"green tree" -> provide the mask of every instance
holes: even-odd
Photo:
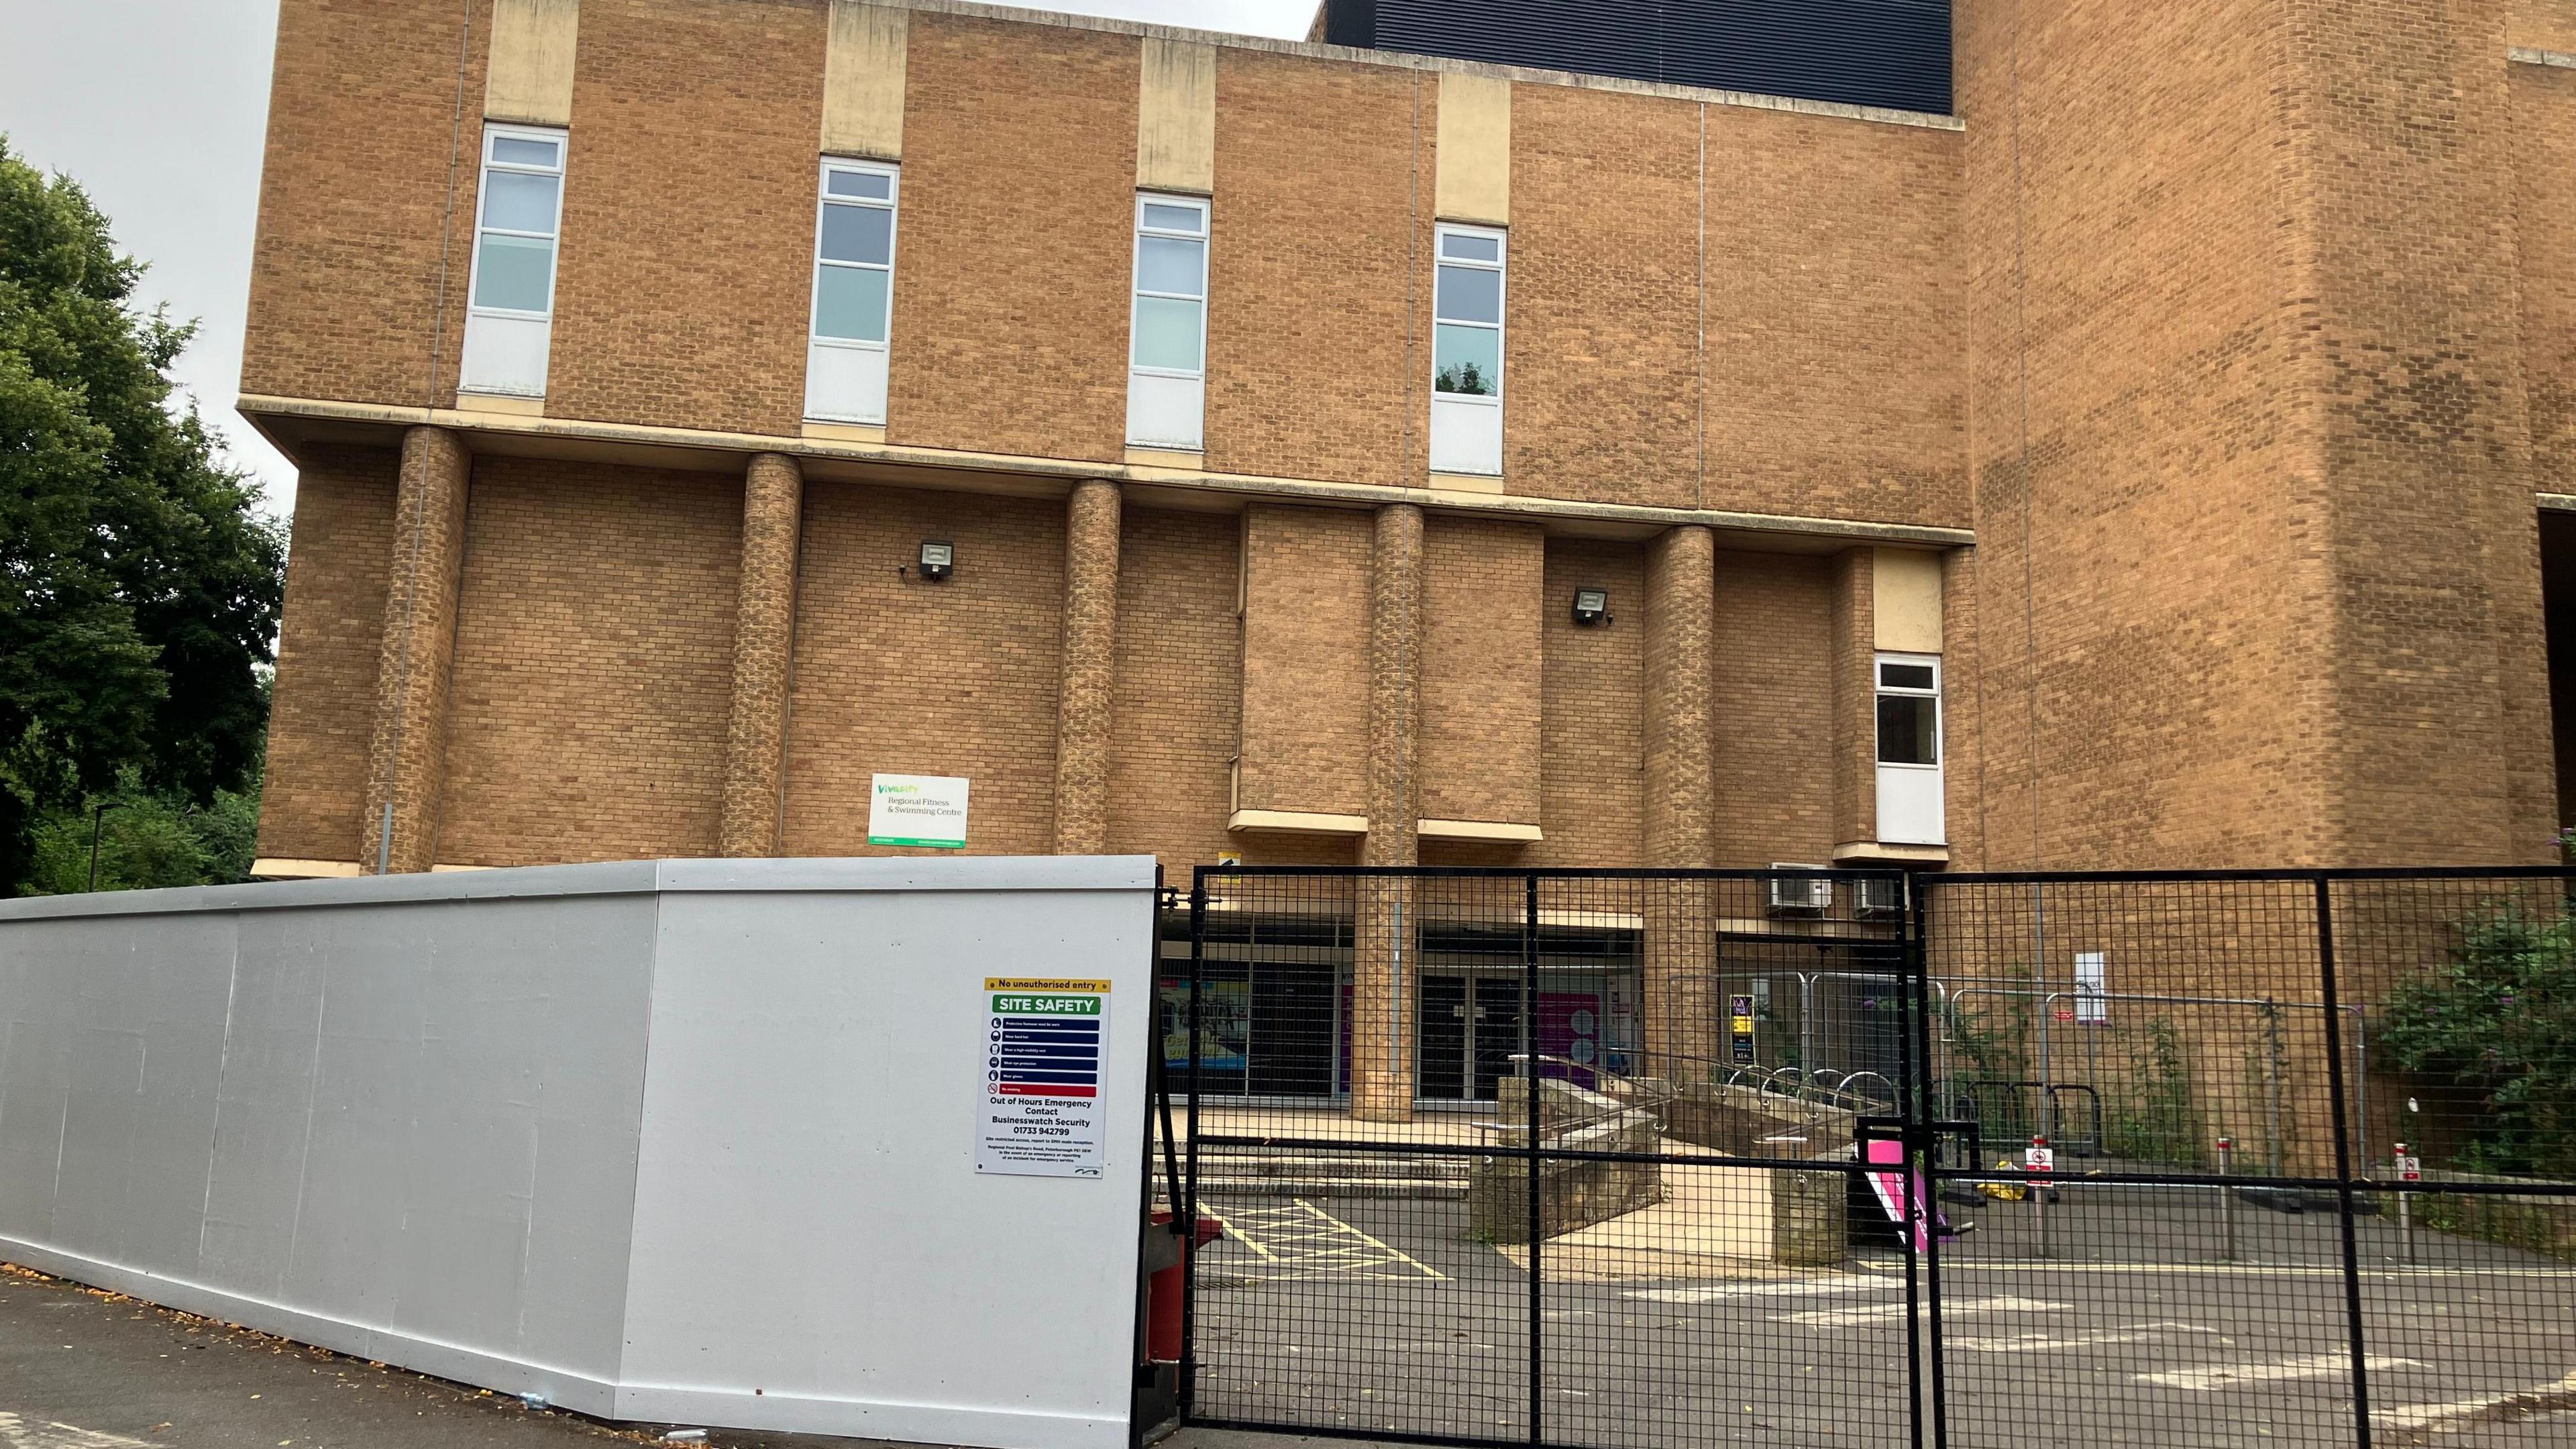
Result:
[[[2466,1140],[2460,1164],[2473,1170],[2561,1177],[2576,1173],[2576,917],[2539,918],[2507,907],[2463,924],[2459,943],[2443,965],[2393,990],[2373,1032],[2374,1042],[2428,1087],[2441,1085],[2455,1090],[2433,1098],[2436,1105],[2473,1107],[2456,1115]]]
[[[69,177],[46,178],[0,142],[0,571],[8,582],[0,591],[0,895],[26,886],[40,817],[110,790],[131,770],[138,789],[169,794],[204,808],[245,784],[256,765],[267,710],[263,676],[281,604],[284,544],[280,529],[256,513],[257,485],[219,460],[215,441],[193,409],[173,413],[166,373],[194,331],[132,301],[144,265],[117,252],[107,223]]]

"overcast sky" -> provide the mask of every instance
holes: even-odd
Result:
[[[201,320],[200,336],[177,366],[177,382],[196,399],[237,460],[263,478],[275,512],[292,510],[293,469],[234,413],[278,0],[0,0],[0,129],[15,152],[43,169],[70,172],[112,222],[121,247],[151,264],[143,286],[145,304],[166,302],[175,316]],[[1302,37],[1312,20],[1316,0],[1094,0],[1032,7],[1283,37]]]

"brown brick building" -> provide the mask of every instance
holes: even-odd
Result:
[[[1958,869],[2523,861],[2547,857],[2558,806],[2546,617],[2576,435],[2576,101],[2576,0],[1957,1],[1952,115],[905,0],[284,0],[241,409],[302,469],[260,850],[263,874],[318,875],[654,856],[874,853],[871,784],[884,774],[968,779],[971,852],[1150,851],[1174,869],[1212,860],[1588,866],[1891,862]]]

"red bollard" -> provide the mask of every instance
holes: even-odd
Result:
[[[1148,1296],[1148,1355],[1156,1363],[1176,1363],[1181,1360],[1185,1345],[1184,1332],[1185,1272],[1186,1254],[1213,1241],[1224,1233],[1221,1222],[1202,1216],[1197,1221],[1197,1230],[1181,1261],[1151,1273]],[[1171,1210],[1155,1210],[1150,1219],[1155,1226],[1167,1229],[1174,1219]]]

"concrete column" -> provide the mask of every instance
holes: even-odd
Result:
[[[746,471],[728,748],[719,847],[726,857],[764,857],[779,854],[801,530],[802,493],[801,466],[790,456],[763,453],[753,457]]]
[[[1363,844],[1363,865],[1410,866],[1418,863],[1418,749],[1422,627],[1423,513],[1415,504],[1391,504],[1377,511],[1372,551],[1369,667],[1368,833]],[[1374,1121],[1410,1121],[1414,1091],[1413,1021],[1419,994],[1415,944],[1419,937],[1415,892],[1407,880],[1362,880],[1356,905],[1351,1092],[1353,1116]]]
[[[1651,867],[1706,868],[1713,864],[1713,724],[1714,538],[1705,526],[1669,529],[1652,544],[1648,562],[1645,637],[1645,863]],[[1715,1049],[1713,984],[1716,913],[1711,887],[1700,881],[1650,883],[1644,911],[1643,1045],[1648,1073],[1678,1080],[1705,1080]]]
[[[1122,490],[1114,481],[1087,480],[1077,485],[1068,501],[1056,775],[1055,851],[1059,854],[1101,854],[1107,849],[1109,749],[1113,710],[1114,668],[1120,562]]]
[[[443,428],[416,425],[403,436],[363,821],[358,823],[357,858],[368,873],[427,871],[433,862],[470,475],[470,455],[460,436]]]

